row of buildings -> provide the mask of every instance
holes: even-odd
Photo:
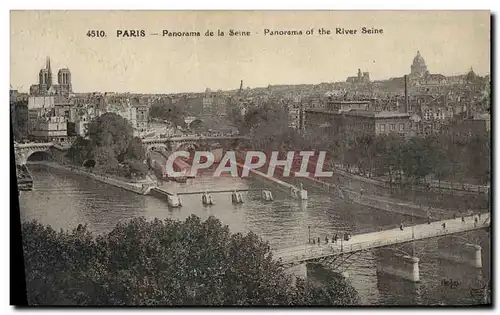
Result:
[[[294,96],[287,99],[288,116],[289,126],[307,132],[332,133],[341,134],[347,138],[364,134],[375,135],[394,133],[405,137],[422,136],[433,134],[446,133],[458,135],[470,135],[490,132],[490,81],[488,76],[482,78],[476,75],[472,69],[464,75],[448,77],[429,73],[424,59],[418,51],[410,67],[410,73],[402,78],[395,78],[400,87],[396,92],[385,88],[384,84],[394,82],[394,78],[381,83],[370,82],[369,73],[358,70],[358,76],[348,78],[344,84],[334,84],[333,89],[325,93]],[[430,86],[436,87],[434,89],[424,88]]]
[[[15,106],[16,120],[26,120],[23,133],[28,140],[37,141],[56,141],[63,142],[77,136],[85,136],[88,124],[95,118],[105,113],[110,112],[117,114],[129,121],[137,135],[148,129],[149,111],[149,104],[142,102],[139,98],[128,95],[119,95],[104,93],[74,93],[72,89],[71,71],[66,68],[60,69],[57,76],[58,84],[53,84],[50,59],[47,57],[46,66],[39,71],[38,84],[31,85],[29,96],[11,89],[11,103]]]
[[[261,88],[243,88],[243,80],[238,89],[230,91],[212,91],[208,89],[203,93],[157,94],[153,95],[121,93],[74,93],[72,89],[71,72],[68,68],[59,69],[57,77],[57,83],[53,85],[50,58],[39,72],[38,83],[31,86],[29,96],[11,91],[11,99],[18,100],[15,104],[25,104],[25,114],[28,118],[27,133],[31,138],[46,140],[85,134],[86,127],[91,120],[107,112],[113,112],[127,119],[138,133],[148,130],[149,110],[153,104],[174,105],[181,109],[184,116],[221,118],[227,120],[228,113],[236,111],[243,115],[249,108],[266,104],[275,104],[285,107],[288,114],[286,118],[290,127],[307,132],[326,128],[351,135],[364,134],[385,134],[393,132],[407,137],[444,132],[477,133],[481,130],[489,131],[490,77],[478,77],[471,68],[467,74],[449,77],[430,73],[421,54],[418,50],[410,66],[410,72],[405,76],[382,81],[370,81],[370,74],[359,69],[357,76],[350,77],[344,82],[292,85],[271,85]]]

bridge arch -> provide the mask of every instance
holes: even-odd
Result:
[[[50,160],[52,159],[52,155],[50,154],[48,150],[38,150],[36,151],[31,151],[27,157],[26,156],[26,161],[39,161]]]
[[[194,130],[199,130],[203,128],[205,124],[205,123],[202,119],[198,118],[189,123],[189,129]]]
[[[163,150],[168,150],[168,148],[166,144],[164,143],[150,143],[145,146],[145,153],[148,154],[149,152]]]
[[[39,152],[45,153],[50,156],[50,154],[46,152],[52,147],[52,145],[48,145],[46,146],[40,146],[24,147],[18,148],[20,147],[15,147],[15,153],[16,163],[22,165],[26,164],[27,160],[31,158],[33,159],[32,155]]]
[[[173,145],[174,149],[173,151],[194,151],[200,148],[200,144],[196,142],[181,142]]]

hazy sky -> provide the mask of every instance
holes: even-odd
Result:
[[[246,86],[255,87],[271,84],[293,84],[344,81],[347,76],[356,75],[358,69],[369,71],[372,79],[382,79],[407,74],[417,50],[421,51],[430,72],[448,75],[466,73],[472,65],[477,74],[483,75],[490,72],[490,17],[488,11],[388,11],[301,11],[210,11],[13,11],[11,15],[11,86],[27,92],[30,85],[37,83],[39,69],[44,66],[46,57],[50,55],[54,83],[57,83],[57,69],[68,66],[72,73],[73,91],[78,92],[103,91],[156,93],[183,92],[238,88],[241,79]],[[219,28],[227,33],[225,37],[172,37],[152,36],[148,33],[162,33],[163,29],[175,31],[199,31],[202,35],[209,29],[216,33]],[[263,34],[266,28],[272,30],[307,30],[315,28],[312,36],[267,36]],[[147,37],[122,39],[115,36],[118,29],[144,29]],[[357,30],[357,35],[317,35],[318,28],[330,29],[334,32],[337,27]],[[229,29],[251,31],[251,37],[227,37]],[[360,29],[365,26],[384,30],[382,35],[362,35]],[[105,30],[107,38],[90,38],[85,35],[90,30]]]

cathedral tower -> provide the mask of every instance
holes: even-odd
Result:
[[[50,62],[50,58],[48,57],[47,56],[45,68],[41,69],[39,73],[39,89],[40,93],[45,93],[52,85],[52,75]]]

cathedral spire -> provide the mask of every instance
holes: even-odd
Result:
[[[51,57],[47,57],[46,60],[46,68],[49,72],[51,71],[50,58]]]
[[[47,88],[50,88],[52,85],[52,75],[50,61],[50,57],[47,57],[46,62],[47,78],[46,82],[47,86]]]

